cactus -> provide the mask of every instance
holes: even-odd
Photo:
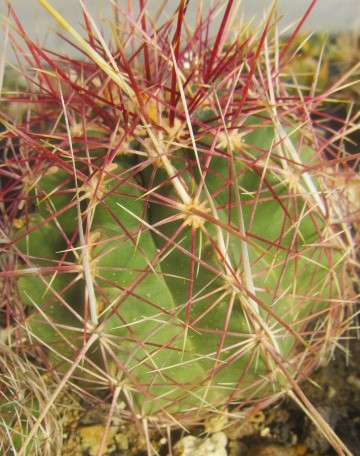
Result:
[[[160,424],[184,425],[198,422],[216,412],[239,417],[265,406],[286,394],[297,397],[300,384],[316,366],[330,358],[339,338],[350,327],[353,297],[350,269],[355,250],[349,213],[336,213],[337,198],[329,170],[336,170],[354,180],[346,153],[336,150],[318,129],[322,121],[311,120],[323,98],[288,97],[281,78],[281,57],[277,55],[269,28],[271,16],[257,42],[239,36],[229,42],[225,25],[232,2],[228,2],[214,45],[205,39],[213,12],[208,16],[205,29],[199,21],[194,36],[185,40],[181,32],[186,7],[180,1],[174,31],[170,33],[171,21],[150,34],[143,19],[121,39],[126,48],[108,49],[87,15],[88,42],[79,37],[61,17],[56,17],[91,59],[84,62],[60,57],[55,59],[26,39],[37,63],[37,76],[26,76],[33,91],[26,120],[14,124],[4,117],[5,137],[19,139],[19,150],[9,149],[12,158],[5,163],[12,179],[4,191],[10,225],[6,250],[11,254],[11,266],[6,273],[15,284],[23,311],[19,326],[36,347],[46,352],[48,370],[96,395],[112,390],[114,403],[125,400],[128,416]],[[328,431],[334,445],[342,444]],[[40,1],[51,12],[48,2]]]

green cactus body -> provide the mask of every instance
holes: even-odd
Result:
[[[34,311],[28,322],[33,334],[54,348],[51,357],[66,369],[74,352],[84,344],[81,329],[84,316],[85,282],[81,272],[80,247],[69,250],[68,239],[75,237],[78,230],[77,197],[87,241],[86,252],[95,289],[101,332],[111,349],[104,359],[100,339],[87,356],[107,370],[122,387],[132,392],[134,410],[143,415],[185,414],[194,410],[206,410],[246,398],[265,396],[267,392],[279,390],[285,381],[276,360],[286,363],[287,358],[296,358],[296,345],[310,315],[330,306],[334,293],[329,272],[340,257],[336,249],[324,249],[319,240],[324,234],[325,224],[319,212],[312,211],[310,201],[291,190],[280,169],[272,159],[265,163],[259,151],[268,150],[274,138],[274,129],[258,127],[256,134],[245,135],[244,151],[219,148],[204,167],[209,154],[200,152],[198,159],[203,168],[199,173],[198,163],[187,150],[174,152],[170,163],[199,202],[185,208],[163,168],[150,165],[137,174],[141,181],[131,177],[129,164],[121,158],[106,168],[101,177],[96,173],[76,188],[74,181],[64,171],[56,170],[43,176],[37,183],[37,192],[45,197],[39,204],[39,213],[31,216],[27,227],[17,233],[19,249],[35,267],[52,267],[63,256],[61,264],[65,269],[49,276],[25,275],[18,282],[23,302],[32,308],[36,305],[42,312]],[[247,264],[251,266],[251,278],[245,276]],[[289,371],[296,375],[296,367],[288,366]],[[202,150],[208,139],[203,137],[201,143]],[[249,166],[249,155],[255,165]],[[277,354],[268,357],[269,350]],[[150,200],[144,197],[150,191]]]
[[[19,89],[0,93],[8,106],[0,115],[0,202],[2,314],[6,317],[0,350],[15,356],[5,370],[5,394],[0,406],[6,414],[4,452],[54,454],[63,444],[63,394],[85,412],[102,409],[96,428],[105,430],[96,452],[103,453],[123,445],[113,435],[122,429],[119,419],[135,423],[144,431],[147,453],[165,452],[157,432],[164,433],[171,454],[171,428],[205,424],[206,433],[225,420],[242,419],[287,396],[300,406],[342,455],[344,446],[306,397],[300,386],[317,366],[329,360],[356,327],[354,302],[358,297],[352,283],[357,276],[358,212],[356,159],[347,155],[348,136],[356,130],[357,117],[351,108],[343,122],[322,108],[331,98],[331,89],[320,95],[314,85],[322,78],[320,63],[311,79],[293,73],[300,61],[291,62],[299,27],[283,42],[274,5],[262,27],[236,26],[237,2],[215,2],[208,14],[198,6],[192,34],[189,21],[190,1],[167,2],[175,10],[166,17],[165,2],[149,13],[141,1],[139,14],[129,1],[127,10],[113,1],[114,21],[108,43],[83,5],[84,26],[78,31],[45,0],[38,0],[70,39],[80,59],[58,54],[31,42],[10,4],[6,25],[23,40],[12,47],[19,52]],[[336,93],[345,90],[350,71],[331,88]],[[16,373],[24,377],[23,360],[34,375],[19,383]],[[302,93],[297,83],[312,85]],[[298,23],[301,27],[314,2]],[[220,17],[218,31],[211,31]],[[52,439],[53,427],[59,433]]]

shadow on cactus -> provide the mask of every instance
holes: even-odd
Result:
[[[335,213],[333,195],[341,191],[329,185],[329,170],[352,176],[345,151],[335,151],[322,135],[316,123],[311,119],[323,99],[288,96],[281,80],[281,66],[269,20],[255,41],[238,36],[230,42],[228,18],[232,2],[227,3],[215,43],[206,40],[213,10],[188,38],[181,32],[185,19],[185,2],[180,2],[175,18],[158,25],[140,19],[124,32],[124,24],[116,23],[118,45],[108,49],[87,17],[88,42],[79,38],[62,18],[57,18],[90,59],[75,61],[46,52],[27,39],[38,70],[25,76],[31,93],[26,120],[14,124],[4,117],[7,138],[19,138],[19,150],[7,147],[10,181],[4,191],[12,221],[7,248],[16,266],[6,274],[16,282],[24,313],[20,325],[34,344],[47,352],[49,369],[97,395],[115,391],[113,401],[124,400],[131,416],[160,423],[193,424],[215,412],[237,416],[257,410],[287,393],[296,398],[299,383],[320,363],[328,359],[351,322],[351,289],[348,271],[354,248],[348,215]],[[342,158],[324,159],[328,150]]]

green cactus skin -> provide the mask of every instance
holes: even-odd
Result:
[[[213,410],[244,400],[252,401],[279,392],[287,381],[278,365],[283,364],[293,376],[297,376],[296,362],[299,346],[306,350],[305,333],[314,324],[312,315],[329,308],[337,295],[332,284],[333,276],[343,267],[337,247],[324,247],[323,239],[328,225],[309,195],[293,191],[273,159],[266,163],[258,151],[268,150],[274,140],[274,127],[257,126],[256,131],[245,135],[244,150],[233,150],[220,146],[211,157],[207,149],[212,137],[203,137],[198,145],[198,157],[186,149],[174,152],[170,159],[171,165],[179,174],[193,201],[186,209],[166,171],[156,162],[140,169],[134,179],[130,163],[121,157],[97,175],[78,181],[78,192],[73,178],[64,170],[53,168],[38,179],[36,189],[38,204],[27,225],[16,233],[16,245],[26,263],[43,270],[59,265],[58,273],[23,275],[17,283],[24,304],[33,309],[28,324],[32,333],[49,347],[52,363],[65,371],[84,342],[83,328],[85,315],[86,287],[76,244],[70,249],[70,239],[77,239],[78,226],[76,202],[78,201],[87,241],[87,253],[96,295],[101,338],[86,355],[83,368],[91,370],[94,363],[131,394],[134,410],[142,416],[161,417]],[[245,271],[247,260],[251,268],[251,285]],[[257,123],[257,118],[249,118],[248,125]],[[304,155],[312,151],[304,146]]]

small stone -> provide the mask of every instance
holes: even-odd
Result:
[[[264,427],[266,428],[261,429],[260,434],[261,437],[266,437],[270,435],[270,431],[271,432],[269,427]]]
[[[159,442],[160,445],[162,446],[166,444],[167,444],[168,440],[166,437],[162,437]]]
[[[356,389],[360,390],[360,378],[359,378],[354,375],[350,375],[349,377],[348,375],[347,382],[351,385],[353,385]]]
[[[175,445],[174,449],[177,456],[227,456],[226,446],[227,444],[227,438],[224,432],[218,432],[207,438],[203,439],[198,438],[193,436],[188,436],[183,438]]]
[[[99,451],[102,440],[105,430],[105,426],[102,424],[97,424],[95,425],[84,426],[78,429],[78,433],[80,437],[81,447],[83,451],[88,451],[90,456],[97,456]],[[107,433],[105,445],[106,450],[110,451],[115,449],[115,445],[114,436],[116,429],[114,428],[110,428]]]
[[[116,443],[119,450],[127,450],[129,447],[129,443],[127,435],[122,433],[117,433],[114,437],[114,439]]]
[[[327,395],[328,399],[332,399],[336,396],[337,392],[336,389],[331,386],[328,388]]]

